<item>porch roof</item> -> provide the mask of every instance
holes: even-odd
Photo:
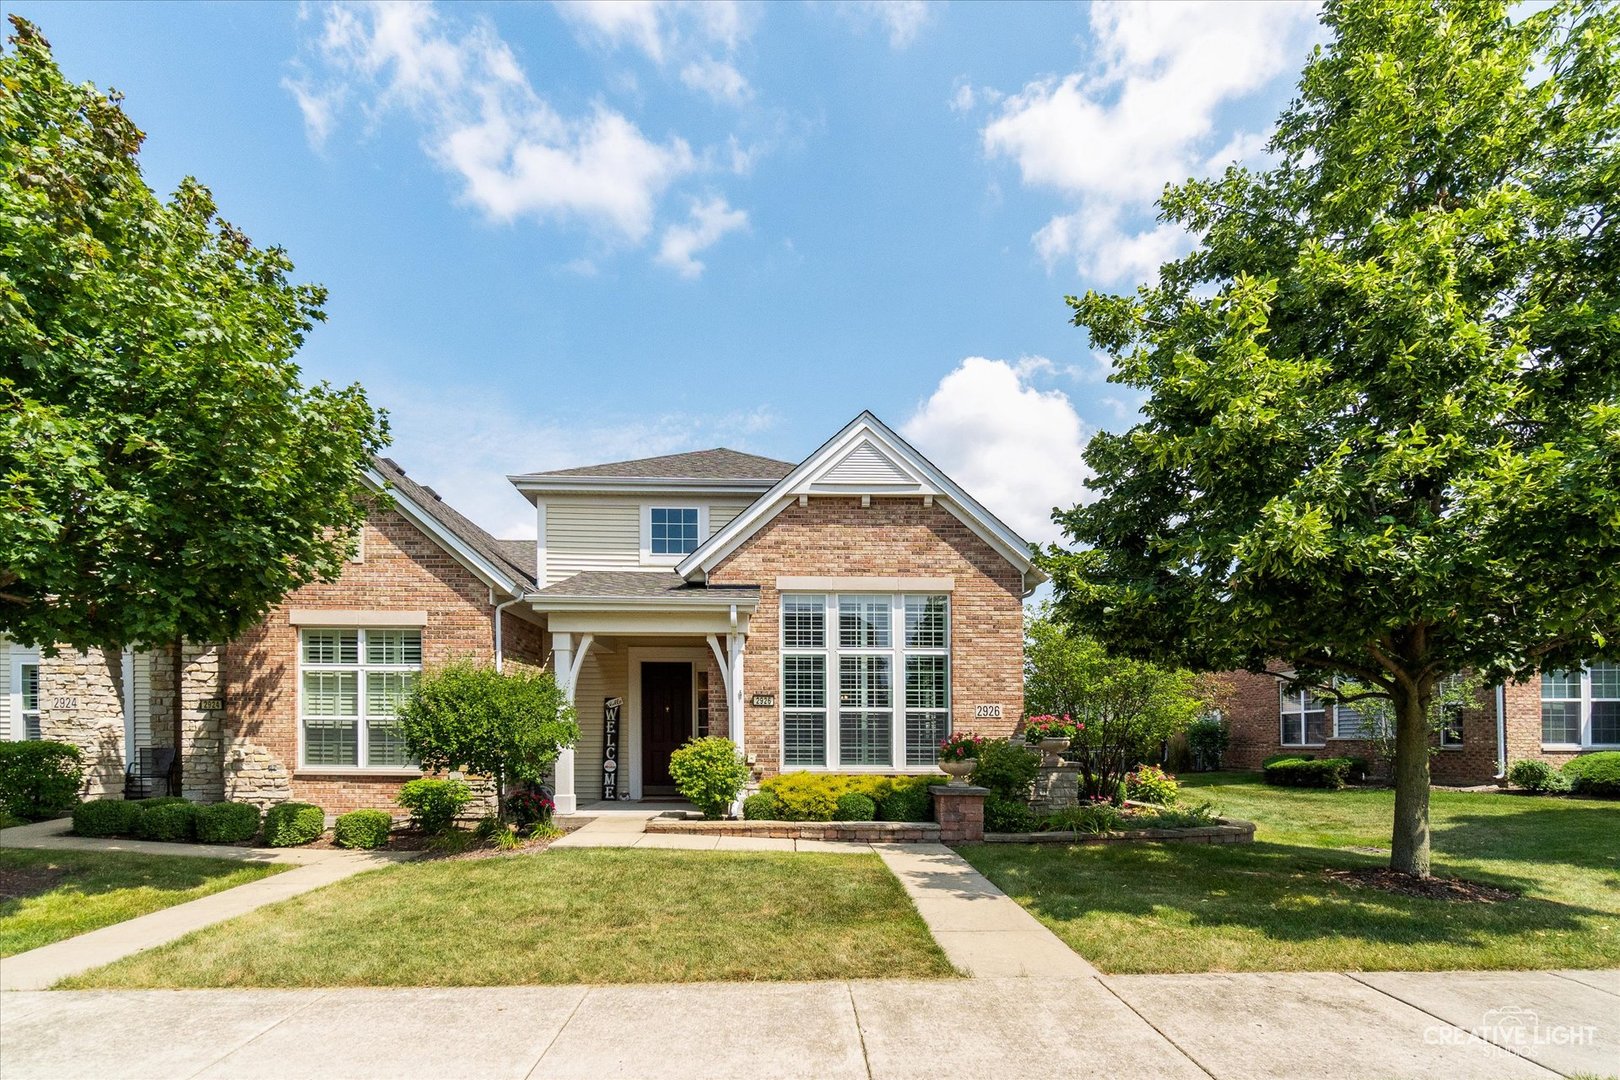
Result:
[[[722,608],[734,605],[750,611],[757,606],[760,590],[758,585],[713,586],[688,582],[672,572],[654,571],[584,571],[529,595],[536,610],[559,610],[598,606],[673,607],[683,609],[699,607]]]

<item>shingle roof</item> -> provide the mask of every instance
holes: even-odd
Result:
[[[722,602],[729,598],[752,600],[758,597],[759,587],[754,585],[708,586],[686,582],[676,574],[650,571],[584,571],[540,590],[535,596],[543,598],[626,599],[669,600],[675,602]]]
[[[537,566],[537,545],[534,539],[499,539],[495,542],[506,556],[507,560],[524,571],[530,584],[536,580]]]
[[[588,466],[526,474],[530,477],[589,477],[643,479],[681,479],[692,480],[725,479],[757,480],[776,482],[796,466],[792,463],[723,448],[706,450]]]
[[[372,459],[376,471],[404,497],[417,505],[437,523],[489,562],[511,574],[517,581],[528,586],[535,585],[534,544],[529,541],[530,557],[528,564],[517,562],[511,549],[448,504],[433,490],[409,478],[404,469],[391,459],[378,456]]]

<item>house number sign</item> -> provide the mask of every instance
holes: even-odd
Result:
[[[197,707],[201,711],[214,711],[223,710],[224,706],[224,702],[222,698],[205,698],[200,700]]]
[[[1002,704],[980,704],[974,706],[974,719],[1002,719]]]
[[[774,693],[756,693],[751,696],[751,705],[754,707],[774,707],[776,700]]]
[[[619,759],[620,723],[623,701],[620,697],[605,698],[604,707],[603,765],[602,791],[604,800],[614,800],[620,797],[618,780]]]

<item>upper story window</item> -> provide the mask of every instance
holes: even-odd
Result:
[[[422,665],[421,630],[411,629],[308,629],[300,633],[300,712],[302,736],[301,764],[312,767],[409,769],[412,765],[396,722],[399,708],[408,696]]]
[[[1327,727],[1327,714],[1325,701],[1306,689],[1297,688],[1285,683],[1280,685],[1280,705],[1281,721],[1280,744],[1284,746],[1325,746]]]
[[[666,565],[672,565],[696,549],[708,534],[708,507],[701,505],[643,505],[642,510],[641,533],[642,562]]]
[[[1542,740],[1543,744],[1575,746],[1620,746],[1620,662],[1594,662],[1580,671],[1543,671],[1541,678]]]

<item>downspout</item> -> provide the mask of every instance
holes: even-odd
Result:
[[[524,596],[520,593],[510,599],[495,606],[493,615],[494,627],[494,665],[497,672],[502,671],[504,658],[503,645],[503,613],[506,608],[523,600]]]
[[[1497,766],[1497,771],[1494,779],[1500,782],[1506,776],[1507,768],[1506,720],[1505,683],[1501,683],[1496,688]]]

